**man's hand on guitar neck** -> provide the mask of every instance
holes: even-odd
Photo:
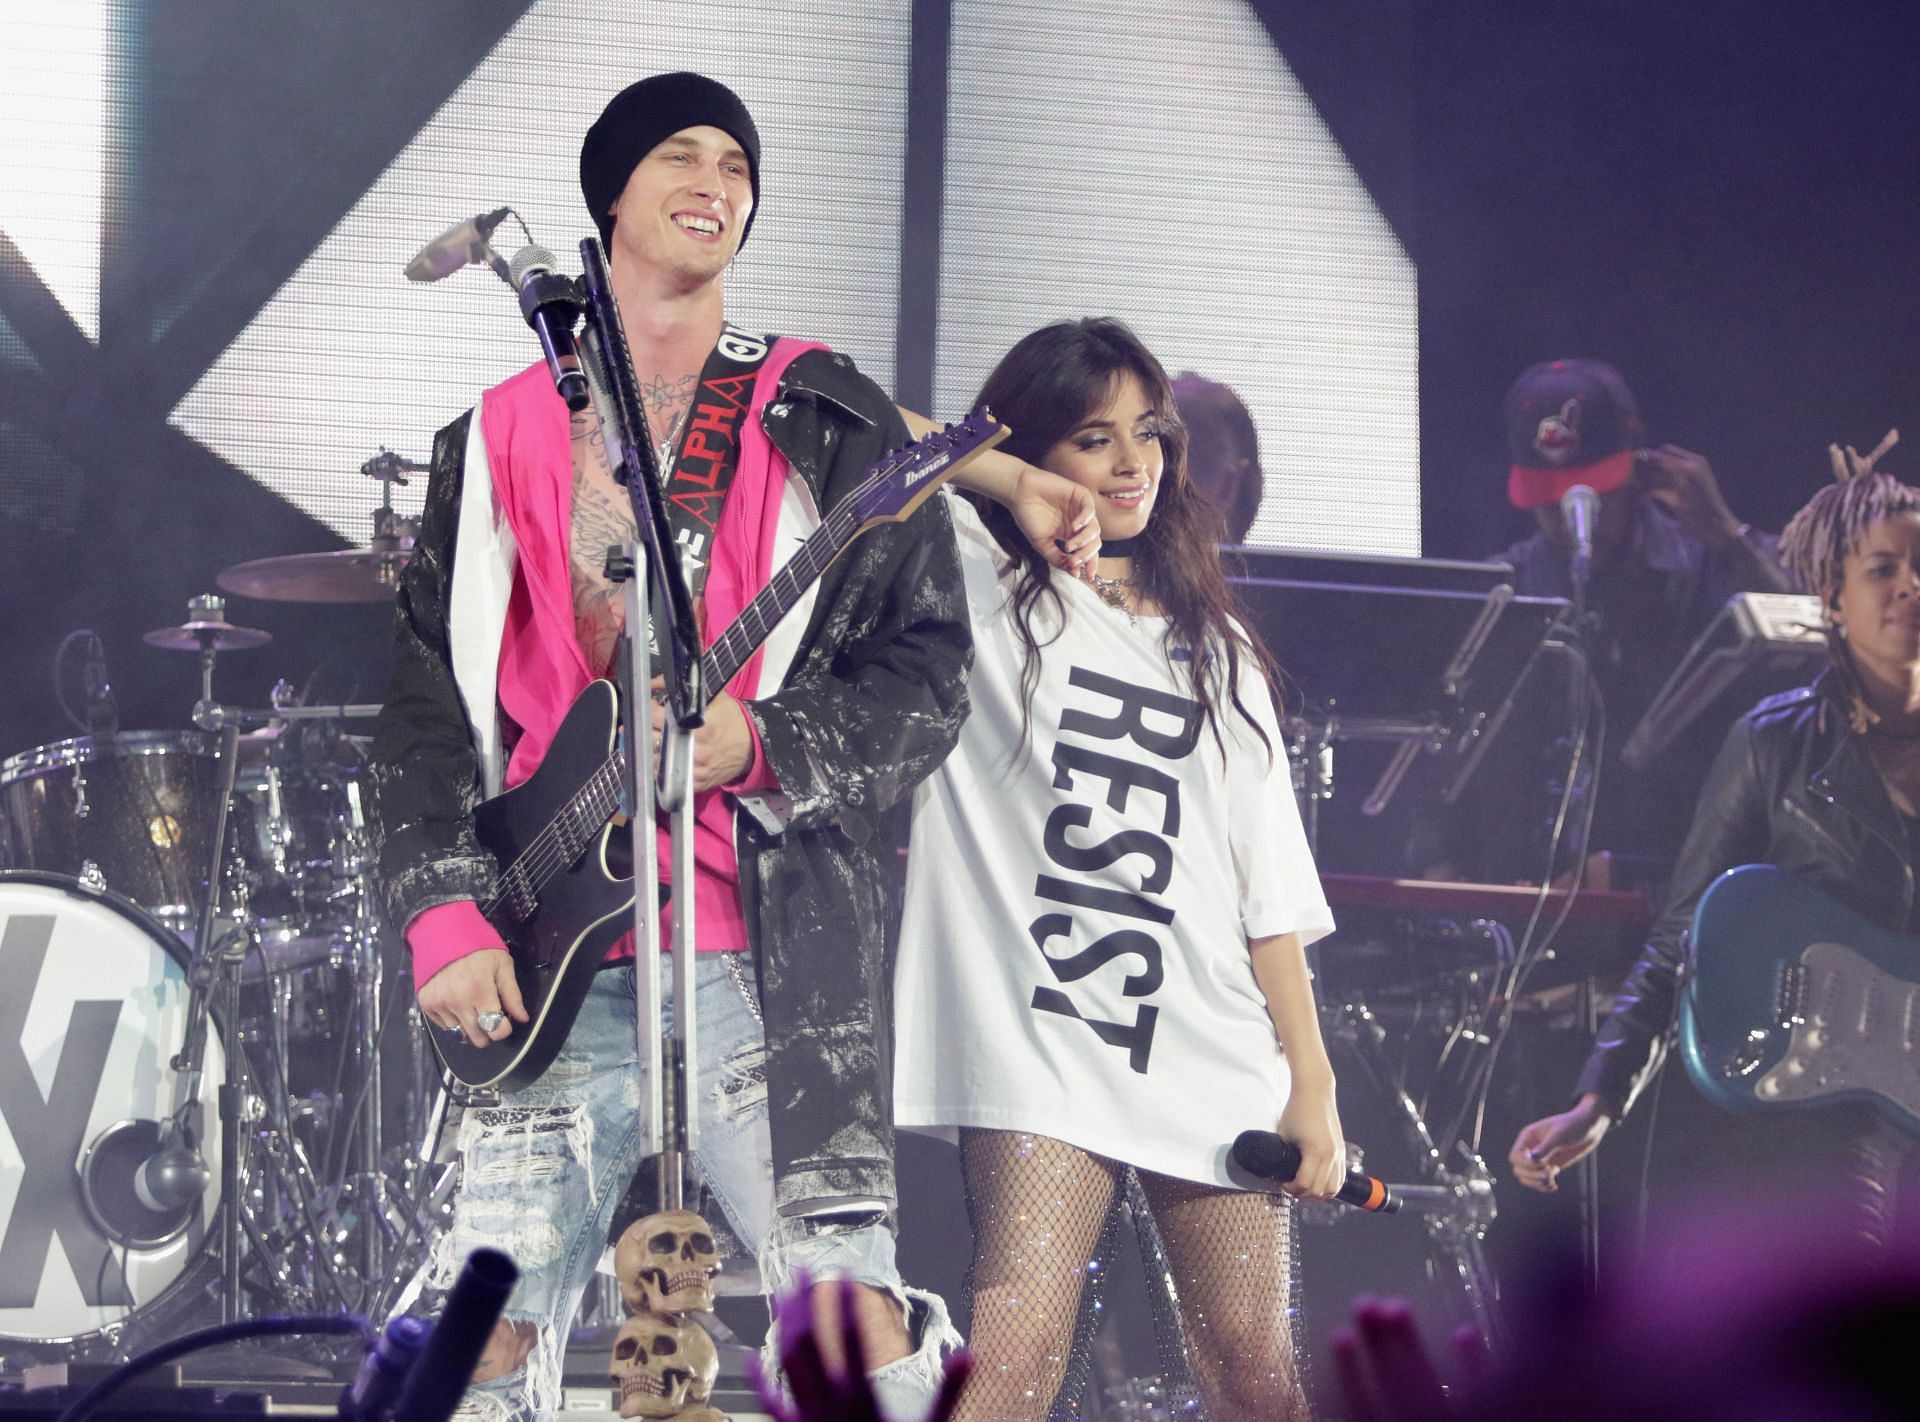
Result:
[[[505,950],[489,948],[462,956],[443,967],[418,988],[417,997],[422,1015],[436,1027],[450,1031],[459,1030],[474,1047],[483,1047],[512,1035],[512,1022],[526,1023],[529,1019],[515,978],[511,957]],[[490,1032],[481,1029],[480,1018],[486,1014],[504,1014]]]
[[[707,705],[704,722],[692,735],[694,791],[699,792],[741,781],[754,766],[755,742],[740,702],[723,690]],[[651,706],[656,765],[665,730],[666,708],[656,699]],[[656,678],[652,686],[656,694],[663,690],[663,680]]]

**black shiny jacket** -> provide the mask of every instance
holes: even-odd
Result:
[[[957,552],[942,499],[932,499],[908,520],[866,532],[824,575],[808,628],[781,691],[743,704],[792,813],[782,832],[772,834],[747,813],[735,816],[743,912],[759,971],[766,1038],[776,1205],[787,1212],[844,1198],[895,1199],[885,962],[898,926],[902,881],[899,860],[912,788],[951,751],[964,716],[972,643]],[[488,896],[498,868],[474,838],[472,815],[481,780],[448,650],[448,606],[469,416],[439,434],[417,548],[398,591],[391,680],[372,755],[373,822],[388,916],[401,927],[436,903]],[[843,356],[817,350],[797,357],[761,415],[762,427],[825,512],[842,500],[872,462],[907,439],[893,403]]]
[[[1920,846],[1912,842],[1875,765],[1848,727],[1845,704],[1830,673],[1810,685],[1764,700],[1734,725],[1714,762],[1675,869],[1666,906],[1614,1002],[1580,1077],[1576,1093],[1595,1092],[1616,1119],[1628,1109],[1663,1060],[1693,913],[1706,889],[1722,872],[1742,864],[1766,862],[1793,872],[1893,930],[1920,931],[1915,868]]]

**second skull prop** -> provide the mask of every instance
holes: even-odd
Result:
[[[615,1338],[609,1374],[619,1392],[619,1415],[623,1418],[679,1418],[687,1422],[700,1415],[711,1397],[720,1366],[716,1347],[699,1325],[650,1313],[638,1313],[624,1323]]]
[[[634,1222],[623,1232],[616,1246],[614,1264],[626,1307],[633,1313],[677,1314],[692,1311],[712,1311],[715,1302],[714,1279],[722,1266],[713,1235],[706,1223],[692,1211],[676,1210],[648,1215]]]

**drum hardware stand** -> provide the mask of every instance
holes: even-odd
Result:
[[[1282,729],[1293,759],[1293,788],[1301,805],[1309,849],[1317,851],[1320,805],[1334,797],[1334,744],[1339,741],[1381,741],[1398,744],[1399,749],[1362,806],[1363,814],[1379,815],[1398,788],[1418,754],[1440,752],[1456,735],[1456,726],[1438,715],[1422,718],[1401,718],[1370,716],[1342,717],[1331,699],[1322,712],[1305,711],[1285,718]]]
[[[188,1010],[182,1045],[169,1064],[175,1075],[175,1108],[164,1128],[154,1161],[176,1155],[175,1172],[184,1191],[198,1175],[198,1188],[191,1193],[194,1208],[205,1191],[209,1173],[196,1145],[197,1128],[186,1120],[196,1109],[204,1063],[208,1023],[216,995],[225,1021],[238,1024],[240,1009],[240,973],[247,943],[243,933],[215,934],[231,802],[238,770],[238,730],[229,726],[220,738],[220,788],[216,800],[207,887],[200,914],[193,962],[188,975]],[[242,1126],[246,1097],[242,1050],[237,1041],[225,1053],[225,1078],[218,1092],[222,1195],[217,1205],[221,1257],[220,1322],[236,1322],[240,1311],[240,1259],[242,1247]],[[210,679],[213,650],[203,653],[204,679]]]
[[[266,634],[226,624],[224,599],[209,594],[190,600],[187,626],[148,634],[153,644],[199,651],[202,693],[191,714],[199,729],[220,733],[220,779],[208,881],[191,972],[187,1038],[173,1064],[179,1078],[177,1115],[166,1125],[156,1157],[182,1149],[178,1170],[205,1169],[182,1111],[190,1113],[200,1084],[207,1013],[214,1007],[237,1035],[226,1054],[226,1079],[218,1093],[222,1150],[222,1196],[219,1209],[220,1320],[234,1322],[245,1312],[241,1265],[247,1251],[249,1154],[246,1145],[252,1113],[262,1112],[261,1125],[284,1141],[284,1150],[268,1153],[261,1176],[263,1226],[292,1214],[308,1232],[307,1251],[320,1274],[304,1273],[299,1285],[311,1291],[323,1276],[342,1307],[355,1305],[336,1252],[357,1233],[353,1271],[368,1289],[385,1275],[390,1243],[397,1240],[384,1164],[379,1035],[380,959],[377,925],[364,889],[358,893],[347,941],[356,1032],[348,1047],[359,1070],[348,1077],[358,1090],[357,1110],[343,1115],[343,1100],[332,1100],[328,1131],[345,1133],[337,1188],[326,1192],[295,1126],[293,1104],[249,1082],[242,1027],[241,974],[252,940],[245,928],[216,932],[242,730],[302,722],[372,717],[378,705],[291,706],[282,682],[267,709],[232,707],[215,701],[213,678],[219,652],[264,643]],[[345,835],[350,879],[362,877],[369,849],[356,786],[348,783]],[[276,768],[268,766],[269,837],[278,852],[288,837]],[[275,1010],[268,1026],[268,1046],[284,1070],[290,1056],[284,1011]],[[261,1258],[277,1292],[293,1287],[292,1261]],[[387,501],[387,532],[398,532]],[[269,1001],[285,1006],[269,984]]]
[[[1482,1241],[1496,1214],[1492,1174],[1482,1159],[1461,1142],[1455,1146],[1460,1168],[1450,1168],[1417,1104],[1390,1070],[1381,1050],[1386,1033],[1366,1003],[1355,994],[1328,1011],[1330,1035],[1350,1045],[1366,1079],[1380,1098],[1392,1103],[1402,1136],[1413,1152],[1423,1184],[1392,1187],[1410,1211],[1422,1215],[1433,1262],[1444,1263],[1459,1287],[1461,1300],[1489,1350],[1497,1355],[1505,1351],[1507,1340],[1499,1305],[1497,1281],[1484,1252]]]
[[[419,519],[397,516],[391,502],[392,488],[409,486],[407,474],[430,472],[431,464],[408,459],[389,450],[383,444],[378,454],[363,463],[360,470],[362,475],[380,481],[382,488],[382,501],[374,513],[374,531],[370,546],[375,553],[397,555],[411,552],[418,533]],[[380,565],[384,580],[397,584],[401,564],[383,561]]]
[[[194,724],[203,731],[216,731],[228,726],[246,729],[260,729],[284,722],[338,719],[372,719],[380,714],[382,707],[377,703],[333,704],[275,707],[269,709],[245,708],[213,702],[210,698],[196,705],[193,714]]]

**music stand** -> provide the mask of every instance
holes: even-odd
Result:
[[[1640,771],[1733,688],[1738,688],[1745,707],[1761,697],[1797,685],[1827,661],[1828,645],[1819,597],[1784,593],[1747,592],[1735,594],[1702,632],[1632,732],[1620,755],[1625,764]]]
[[[1397,742],[1398,749],[1362,805],[1362,813],[1376,816],[1386,807],[1419,753],[1452,750],[1459,758],[1443,794],[1456,799],[1497,731],[1507,707],[1566,609],[1564,600],[1517,597],[1508,564],[1242,548],[1228,551],[1230,579],[1286,677],[1304,696],[1307,709],[1288,716],[1285,730],[1302,754],[1296,782],[1304,795],[1310,840],[1317,829],[1317,802],[1332,795],[1331,747],[1339,741]]]

